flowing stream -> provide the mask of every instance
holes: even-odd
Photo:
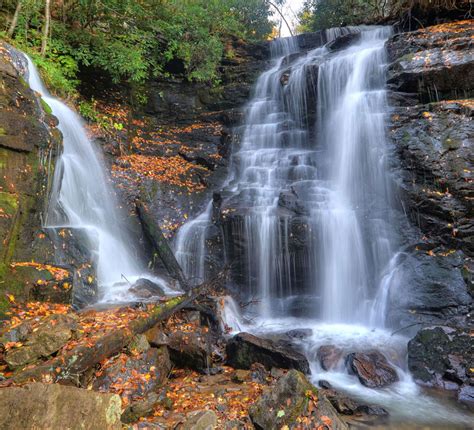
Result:
[[[50,94],[43,83],[37,69],[30,58],[26,56],[28,64],[28,80],[30,87],[41,95],[59,121],[58,127],[63,135],[63,150],[56,166],[49,206],[45,226],[53,228],[68,227],[85,231],[93,255],[97,270],[97,278],[100,290],[101,300],[107,302],[114,302],[128,299],[127,292],[130,284],[124,280],[124,276],[130,283],[137,279],[144,271],[139,258],[132,252],[126,226],[122,217],[100,155],[87,135],[83,122],[78,114],[61,101]],[[159,278],[154,281],[160,282]]]
[[[310,329],[310,336],[301,341],[301,348],[310,360],[314,382],[323,379],[354,397],[385,406],[395,421],[435,423],[444,426],[467,425],[470,418],[424,394],[412,380],[406,368],[406,347],[408,339],[400,335],[392,335],[386,324],[386,303],[390,288],[395,288],[399,243],[393,198],[386,161],[387,156],[386,117],[389,113],[385,83],[386,54],[384,45],[392,31],[390,27],[361,27],[345,29],[333,29],[325,34],[327,43],[344,33],[360,33],[347,47],[334,52],[326,45],[306,53],[300,53],[295,38],[274,41],[272,66],[260,76],[248,107],[240,146],[234,149],[229,176],[221,195],[223,202],[220,207],[225,253],[229,263],[238,256],[242,270],[239,287],[246,297],[258,299],[242,313],[232,298],[226,298],[223,313],[226,323],[235,332],[246,331],[264,335],[286,332],[291,329]],[[322,371],[316,356],[319,346],[333,344],[347,352],[381,350],[397,371],[400,381],[379,391],[363,387],[354,375],[349,375],[343,366],[330,372]],[[203,213],[180,229],[175,242],[176,255],[188,278],[206,279],[207,233],[215,220],[211,202]],[[317,68],[317,82],[307,78]],[[233,217],[231,223],[224,220],[227,213]],[[312,90],[316,98],[308,97]]]

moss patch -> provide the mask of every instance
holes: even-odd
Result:
[[[0,136],[5,136],[6,134],[6,130],[2,127],[0,127]]]
[[[43,109],[47,114],[52,115],[52,110],[50,106],[46,103],[42,97],[40,100]]]
[[[18,208],[18,200],[16,195],[6,192],[0,192],[0,207],[3,211],[4,214],[8,216],[13,216],[16,212]]]

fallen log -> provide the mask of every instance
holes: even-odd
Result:
[[[154,218],[150,214],[144,204],[137,200],[136,205],[137,213],[143,227],[145,234],[152,244],[154,249],[160,258],[169,274],[173,278],[178,281],[181,287],[185,291],[190,290],[191,286],[187,281],[182,270],[161,229]]]
[[[23,370],[14,375],[9,379],[0,383],[0,388],[15,384],[21,384],[32,381],[67,383],[73,383],[80,386],[80,376],[89,369],[95,366],[103,360],[118,353],[131,342],[134,336],[145,332],[177,311],[187,306],[198,297],[210,290],[222,286],[229,274],[226,268],[213,279],[198,286],[183,295],[173,298],[164,303],[156,305],[147,316],[131,321],[128,327],[112,330],[96,341],[92,346],[80,345],[64,354],[54,358],[33,368]]]

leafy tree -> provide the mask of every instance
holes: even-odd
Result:
[[[218,81],[217,66],[225,51],[226,42],[231,38],[254,39],[264,39],[271,33],[272,27],[270,20],[272,11],[267,0],[82,0],[73,1],[53,0],[10,0],[1,4],[9,18],[5,23],[4,29],[15,44],[31,53],[45,74],[48,82],[61,93],[69,93],[77,83],[76,74],[81,67],[92,67],[108,75],[115,82],[127,82],[133,85],[142,83],[154,76],[166,76],[169,72],[167,67],[172,61],[181,63],[184,75],[190,81],[214,82]],[[40,51],[45,61],[39,60],[35,53]]]
[[[467,9],[472,0],[306,0],[300,15],[300,26],[299,31],[315,31],[337,26],[350,25],[357,25],[365,23],[375,23],[390,20],[403,22],[407,18],[413,17],[417,14],[421,16],[428,15],[446,14],[452,11],[459,11],[462,15]]]

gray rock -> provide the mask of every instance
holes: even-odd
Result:
[[[44,318],[42,322],[37,328],[37,330],[26,335],[26,339],[21,347],[10,350],[5,354],[5,362],[12,368],[23,366],[34,362],[40,358],[46,358],[56,352],[70,340],[76,327],[76,317],[72,315],[60,315],[52,315]]]
[[[174,332],[169,334],[168,339],[168,346],[170,353],[171,360],[177,365],[181,367],[193,369],[199,371],[206,371],[210,366],[210,359],[207,346],[204,340],[198,332]]]
[[[135,295],[137,298],[146,299],[153,297],[161,297],[165,295],[164,290],[160,286],[153,282],[149,280],[144,278],[140,278],[130,287],[129,292]]]
[[[34,383],[23,387],[11,387],[2,389],[0,399],[0,428],[6,430],[29,429],[49,429],[120,430],[122,426],[120,421],[121,411],[121,400],[118,395],[97,393],[93,391],[55,384]]]
[[[169,356],[168,351],[166,347],[151,348],[137,356],[128,356],[124,354],[117,357],[115,362],[110,367],[106,368],[103,372],[93,383],[93,389],[104,392],[110,390],[115,384],[132,379],[137,382],[125,393],[132,403],[133,402],[146,396],[152,392],[156,392],[167,380],[172,367]],[[137,378],[136,374],[142,376]]]
[[[149,392],[144,398],[137,401],[128,406],[122,414],[121,417],[121,421],[124,423],[133,423],[137,421],[142,417],[149,415],[153,410],[155,405],[159,402],[160,398],[158,394],[154,392]]]
[[[212,430],[217,428],[217,416],[214,411],[207,410],[205,411],[195,411],[188,414],[186,421],[183,425],[183,430]]]
[[[462,386],[458,393],[458,400],[463,403],[465,403],[472,407],[474,404],[474,386],[470,385],[466,385]]]
[[[422,329],[408,344],[408,366],[416,382],[426,386],[453,390],[457,390],[464,384],[469,385],[474,377],[474,342],[468,329],[463,329],[445,326],[438,326]],[[469,388],[462,387],[463,393],[460,397],[468,396]]]
[[[336,368],[341,360],[343,355],[343,351],[339,348],[333,345],[322,345],[317,352],[317,357],[323,370],[328,371]]]
[[[304,355],[294,350],[291,345],[260,338],[248,333],[240,333],[229,340],[226,348],[227,358],[227,363],[234,368],[249,369],[253,363],[260,363],[268,369],[273,367],[289,369],[296,369],[306,373],[310,373],[309,363]]]

